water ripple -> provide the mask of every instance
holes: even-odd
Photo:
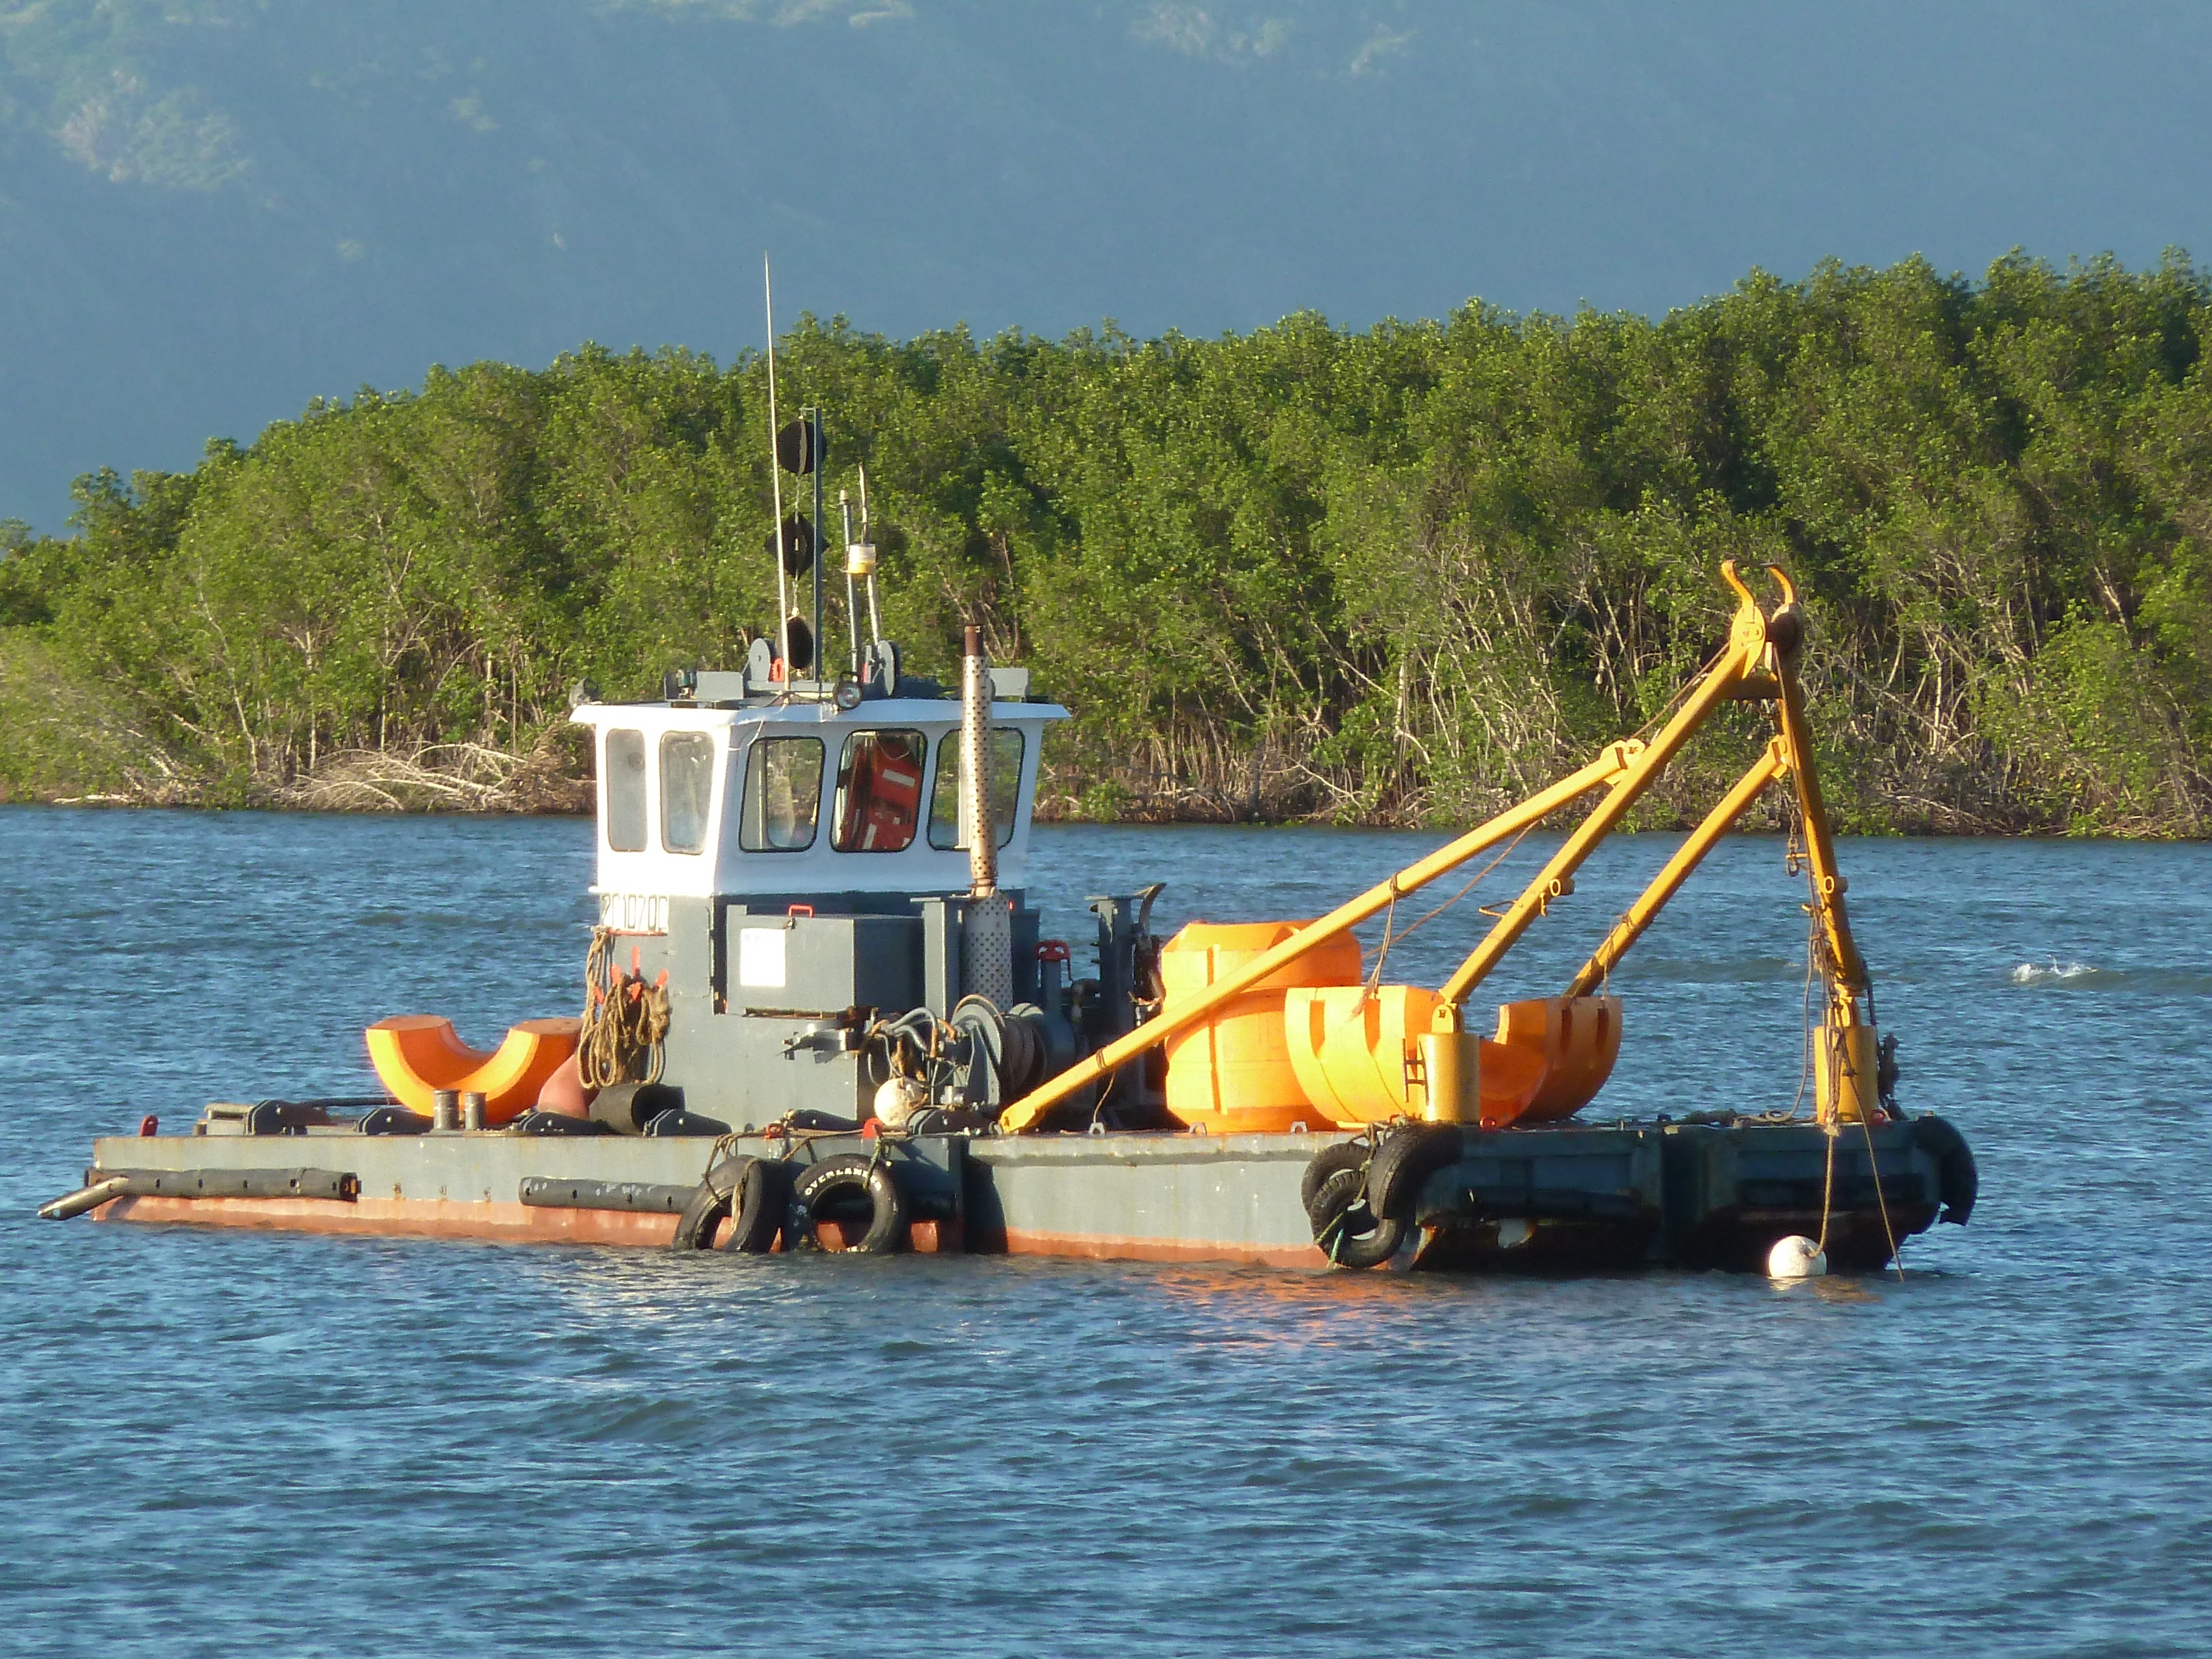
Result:
[[[1781,1287],[1724,1275],[1638,1273],[1492,1282],[1099,1263],[910,1258],[878,1264],[33,1224],[27,1212],[75,1178],[92,1134],[220,1096],[349,1091],[364,1080],[359,1027],[400,1007],[448,1011],[471,1033],[575,1006],[589,840],[580,824],[0,811],[0,900],[19,993],[0,1013],[0,1381],[9,1396],[0,1649],[116,1655],[629,1655],[723,1649],[1051,1655],[1722,1652],[2098,1654],[2203,1652],[2212,1607],[2212,1331],[2205,1130],[2212,849],[2039,843],[1848,842],[1841,852],[1886,1024],[1902,1037],[1908,1098],[1966,1127],[1984,1170],[1975,1224],[1914,1243],[1906,1277]],[[1628,1011],[1618,1097],[1662,1109],[1789,1098],[1799,1078],[1803,920],[1777,842],[1725,842],[1615,981]],[[1312,910],[1428,847],[1428,838],[1319,832],[1054,830],[1032,878],[1055,933],[1080,939],[1083,896],[1166,878],[1165,920]],[[1672,845],[1624,842],[1500,969],[1500,998],[1556,989]],[[1465,905],[1393,951],[1394,973],[1435,984],[1486,925]],[[87,901],[154,880],[161,904]]]

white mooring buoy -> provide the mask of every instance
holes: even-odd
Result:
[[[1828,1268],[1826,1255],[1814,1240],[1802,1236],[1791,1236],[1782,1238],[1772,1247],[1766,1263],[1769,1278],[1778,1280],[1789,1280],[1826,1276]]]
[[[885,1128],[895,1130],[903,1129],[913,1116],[927,1103],[927,1087],[919,1080],[895,1075],[880,1085],[874,1097],[873,1113]]]

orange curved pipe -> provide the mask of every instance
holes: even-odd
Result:
[[[1565,996],[1500,1005],[1496,1040],[1483,1041],[1484,1090],[1483,1121],[1486,1127],[1557,1121],[1572,1116],[1594,1098],[1609,1077],[1618,1058],[1621,1031],[1621,1001],[1616,997]],[[1494,1054],[1534,1064],[1535,1085],[1510,1112],[1492,1119],[1488,1071]]]
[[[1429,1029],[1437,996],[1419,987],[1355,985],[1291,988],[1285,994],[1284,1032],[1291,1069],[1301,1090],[1322,1118],[1344,1128],[1420,1113],[1406,1065],[1416,1033]],[[1510,1019],[1502,1010],[1498,1039],[1482,1038],[1480,1053],[1480,1122],[1484,1128],[1551,1120],[1570,1093],[1589,1083],[1575,1107],[1587,1101],[1604,1079],[1567,1069],[1578,1054],[1564,1041],[1567,1023],[1555,1013],[1548,1029],[1540,1015],[1530,1036],[1525,1018]],[[1617,1002],[1613,1026],[1617,1048]]]
[[[1486,1037],[1480,1040],[1479,1085],[1480,1126],[1486,1128],[1504,1127],[1522,1121],[1548,1080],[1548,1065],[1542,1053]]]
[[[525,1021],[511,1028],[497,1049],[489,1054],[462,1043],[448,1018],[432,1014],[389,1017],[368,1028],[365,1034],[371,1062],[389,1095],[414,1111],[429,1115],[437,1091],[480,1091],[485,1095],[485,1122],[501,1125],[535,1104],[546,1081],[576,1052],[580,1021],[573,1017]]]

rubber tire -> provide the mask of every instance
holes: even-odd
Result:
[[[716,1248],[741,1254],[764,1255],[772,1251],[783,1225],[789,1188],[787,1165],[748,1156],[740,1160],[742,1165],[732,1200],[732,1225]]]
[[[888,1168],[863,1154],[841,1154],[812,1165],[799,1176],[793,1190],[818,1247],[817,1223],[833,1195],[859,1188],[871,1206],[870,1224],[858,1244],[848,1245],[842,1253],[886,1254],[902,1249],[907,1242],[908,1221],[905,1200]]]
[[[1940,1220],[1956,1224],[1965,1224],[1972,1215],[1978,1194],[1978,1174],[1975,1159],[1962,1133],[1948,1121],[1932,1114],[1923,1114],[1911,1120],[1915,1144],[1937,1163],[1940,1197],[1944,1206]]]
[[[1399,1221],[1409,1221],[1421,1188],[1436,1171],[1460,1160],[1464,1152],[1464,1139],[1459,1126],[1452,1124],[1414,1124],[1399,1129],[1382,1142],[1368,1169],[1367,1188],[1370,1207],[1376,1216]]]
[[[672,1247],[680,1250],[715,1249],[717,1235],[732,1214],[733,1194],[744,1174],[742,1164],[758,1161],[749,1158],[725,1161],[707,1171],[681,1213]]]
[[[1316,1194],[1329,1177],[1344,1170],[1363,1170],[1372,1155],[1373,1148],[1363,1140],[1350,1140],[1325,1147],[1310,1160],[1301,1178],[1301,1203],[1310,1217]]]
[[[1323,1248],[1334,1266],[1354,1269],[1370,1269],[1382,1265],[1396,1255],[1407,1231],[1402,1220],[1371,1218],[1372,1225],[1365,1232],[1342,1232]],[[1338,1169],[1322,1182],[1307,1210],[1317,1244],[1340,1216],[1365,1204],[1365,1182],[1358,1168]]]

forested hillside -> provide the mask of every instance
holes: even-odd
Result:
[[[1832,799],[1860,828],[2203,833],[2212,798],[2212,396],[2202,357],[2212,281],[2179,257],[2149,272],[2007,260],[1971,283],[1911,262],[1884,271],[1826,267],[1794,285],[1756,274],[1725,296],[1667,316],[1515,317],[1473,305],[1445,319],[1345,333],[1310,314],[1222,339],[928,335],[902,342],[806,320],[781,343],[780,393],[830,410],[832,495],[866,465],[891,629],[921,669],[947,666],[963,620],[981,619],[999,661],[1024,663],[1079,718],[1050,754],[1052,805],[1079,814],[1443,823],[1480,814],[1646,719],[1722,638],[1721,559],[1784,564],[1806,588],[1815,629],[1809,661]],[[73,538],[10,533],[0,574],[0,785],[15,796],[323,804],[536,804],[561,799],[567,688],[588,675],[613,696],[651,693],[669,665],[734,663],[774,612],[764,362],[586,349],[538,372],[483,363],[272,426],[249,448],[215,445],[195,472],[81,479]],[[1759,740],[1747,708],[1646,817],[1666,822]]]

